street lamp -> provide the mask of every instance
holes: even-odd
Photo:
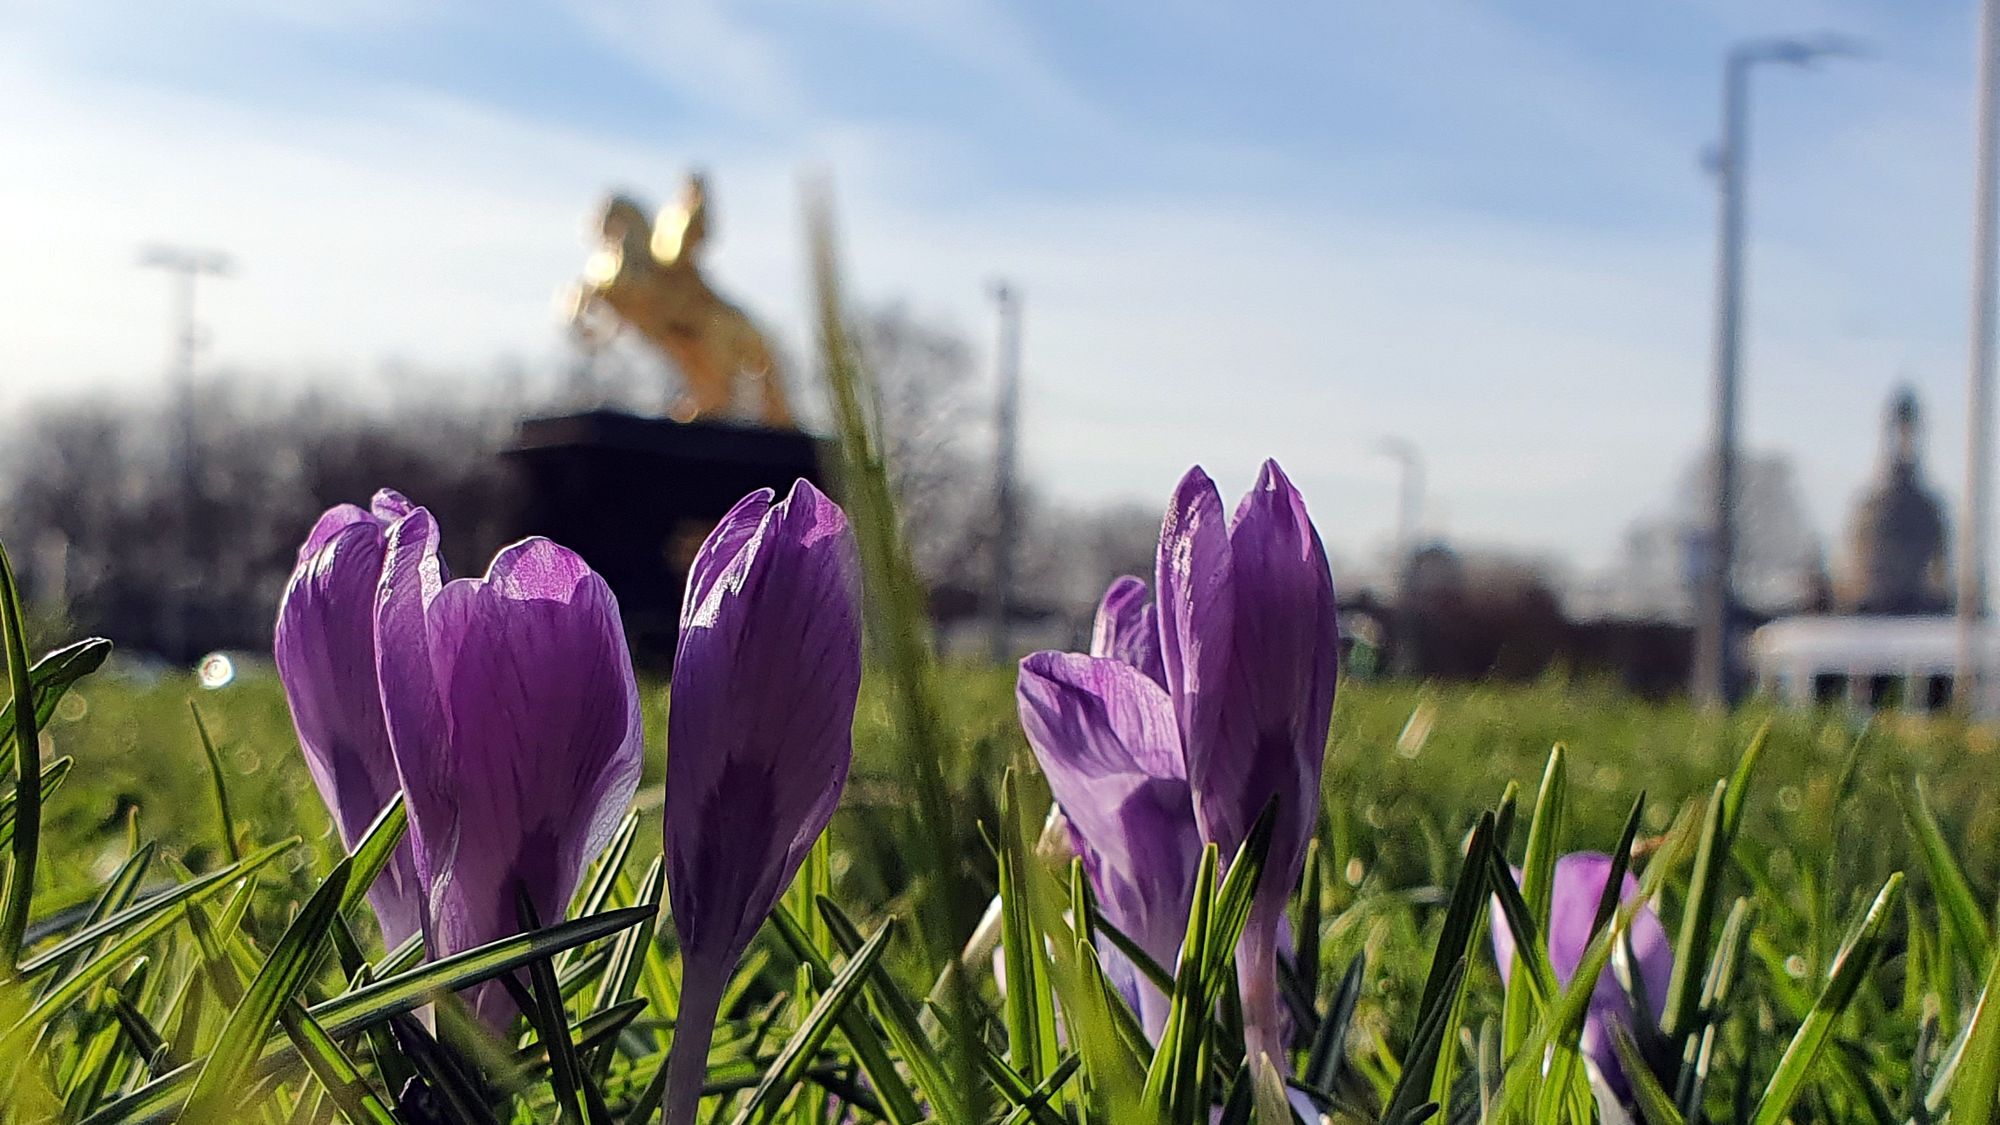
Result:
[[[193,572],[199,537],[195,526],[199,471],[197,465],[195,380],[201,337],[196,311],[196,290],[202,276],[225,278],[233,272],[233,262],[222,252],[167,246],[150,246],[141,253],[140,266],[165,270],[173,283],[175,303],[175,351],[174,370],[179,428],[177,457],[182,497],[178,533],[176,573],[168,584],[162,645],[171,661],[192,659],[190,592],[198,581]]]
[[[1996,164],[2000,162],[2000,0],[1985,0],[1981,7],[1977,112],[1971,332],[1967,397],[1967,449],[1964,510],[1959,525],[1958,566],[1956,599],[1958,664],[1953,703],[1962,714],[1971,717],[1983,701],[1987,657],[1983,633],[1987,610],[1987,539],[1991,483],[1993,384],[1995,360],[1996,256],[2000,256],[2000,201],[1995,196]]]
[[[1743,187],[1747,155],[1748,87],[1751,68],[1768,62],[1805,66],[1820,58],[1859,54],[1852,40],[1825,34],[1817,37],[1758,40],[1737,44],[1726,55],[1722,91],[1722,137],[1714,159],[1719,195],[1718,253],[1716,283],[1716,316],[1713,363],[1715,400],[1712,507],[1709,550],[1698,605],[1694,694],[1705,704],[1726,704],[1734,699],[1739,678],[1735,654],[1736,608],[1732,577],[1736,532],[1734,519],[1738,454],[1739,336],[1742,295]]]
[[[1020,405],[1021,298],[1018,290],[1004,282],[995,282],[990,289],[998,309],[999,331],[996,352],[997,379],[994,499],[995,536],[990,635],[991,657],[996,664],[1004,664],[1013,656],[1011,628],[1014,611],[1015,562],[1019,534],[1018,459],[1018,425]]]
[[[1377,442],[1376,452],[1397,462],[1399,466],[1398,503],[1395,539],[1398,568],[1406,566],[1416,546],[1415,540],[1421,515],[1425,482],[1421,452],[1410,441],[1397,437],[1384,437]]]

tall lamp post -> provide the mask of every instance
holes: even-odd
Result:
[[[2000,0],[1985,0],[1981,11],[1976,154],[1971,333],[1967,401],[1967,449],[1964,510],[1959,525],[1957,588],[1956,592],[1958,667],[1953,706],[1967,716],[1977,712],[1983,693],[1985,650],[1983,627],[1987,612],[1987,540],[1991,483],[1992,395],[1995,357],[1996,281],[1996,225],[1996,161],[2000,161],[2000,80]]]
[[[168,592],[162,644],[171,660],[192,660],[190,592],[197,582],[193,570],[198,536],[195,525],[199,474],[197,463],[195,375],[202,339],[196,312],[197,287],[201,277],[228,277],[234,268],[228,256],[218,251],[154,245],[141,252],[140,265],[166,271],[173,286],[175,329],[173,370],[178,426],[176,457],[181,498],[176,540],[176,573],[166,586]]]
[[[1416,608],[1411,591],[1403,586],[1415,553],[1425,486],[1424,467],[1421,453],[1411,441],[1396,437],[1385,437],[1377,442],[1376,452],[1399,463],[1399,471],[1395,541],[1395,570],[1392,576],[1395,599],[1392,610],[1390,648],[1391,660],[1390,673],[1400,677],[1414,677],[1419,670],[1415,624]]]
[[[1019,533],[1018,466],[1018,420],[1020,401],[1020,360],[1021,304],[1019,293],[1005,282],[994,284],[991,291],[998,309],[998,331],[994,514],[995,530],[993,588],[990,629],[991,657],[996,664],[1005,664],[1012,656],[1011,620],[1014,613],[1015,560]]]
[[[1385,437],[1377,442],[1376,452],[1399,463],[1399,472],[1395,542],[1398,566],[1404,566],[1415,549],[1425,485],[1422,455],[1413,443],[1401,438]]]
[[[1719,204],[1714,373],[1713,496],[1706,567],[1698,601],[1694,695],[1705,704],[1724,705],[1734,700],[1740,679],[1735,654],[1736,603],[1732,577],[1736,535],[1735,520],[1738,441],[1739,355],[1744,217],[1743,184],[1746,170],[1749,78],[1752,68],[1765,62],[1804,66],[1821,57],[1855,53],[1848,41],[1827,36],[1812,39],[1771,39],[1739,43],[1726,55],[1722,91],[1722,136],[1715,157]]]

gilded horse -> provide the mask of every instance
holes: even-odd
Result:
[[[747,417],[774,428],[792,428],[794,421],[781,376],[767,341],[745,312],[718,294],[703,276],[698,258],[708,235],[709,219],[704,180],[699,174],[690,176],[680,201],[663,209],[651,223],[639,203],[620,194],[606,200],[599,217],[600,248],[591,256],[570,304],[570,320],[581,338],[592,343],[607,335],[604,308],[616,316],[608,327],[631,326],[666,354],[685,379],[685,392],[671,414],[679,419]]]

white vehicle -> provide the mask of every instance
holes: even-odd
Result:
[[[1760,691],[1791,704],[1845,706],[1872,710],[1892,708],[1925,713],[1948,711],[1958,675],[1958,623],[1951,616],[1811,616],[1782,617],[1756,630],[1750,640],[1751,659]],[[1983,638],[1982,678],[1987,685],[1977,711],[1986,717],[2000,711],[2000,639],[1989,627]]]

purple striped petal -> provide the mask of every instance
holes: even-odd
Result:
[[[733,961],[748,943],[834,811],[852,758],[851,729],[860,676],[858,570],[853,539],[840,508],[803,480],[777,505],[747,499],[711,534],[690,575],[670,695],[666,833],[669,886],[683,946],[691,957]]]
[[[400,788],[376,682],[372,608],[385,554],[386,525],[379,516],[352,505],[340,505],[323,514],[301,548],[297,564],[280,603],[274,635],[274,657],[310,773],[346,848],[351,850]],[[387,945],[394,948],[420,929],[421,899],[411,843],[406,837],[368,893]]]
[[[1220,496],[1210,478],[1197,466],[1186,473],[1166,511],[1155,569],[1163,676],[1174,703],[1193,782],[1199,759],[1221,740],[1222,705],[1230,665],[1235,613],[1230,543]]]
[[[1171,972],[1184,936],[1202,844],[1196,832],[1171,699],[1135,667],[1113,659],[1042,651],[1021,661],[1017,697],[1022,724],[1056,800],[1068,822],[1105,916]],[[1157,1037],[1165,1022],[1168,998],[1125,965],[1117,974],[1149,1035]]]
[[[1164,688],[1166,683],[1161,651],[1158,616],[1144,580],[1126,575],[1113,581],[1100,603],[1094,621],[1091,655],[1118,659],[1135,667]]]
[[[378,670],[394,753],[411,805],[419,874],[428,890],[427,935],[434,956],[449,955],[520,931],[516,895],[524,890],[542,920],[563,918],[584,868],[602,850],[636,790],[643,751],[638,694],[614,596],[577,555],[542,538],[528,539],[502,550],[482,578],[442,582],[435,524],[421,508],[395,524],[377,604]],[[474,1002],[483,1019],[500,1027],[514,1010],[504,992],[487,985]]]

